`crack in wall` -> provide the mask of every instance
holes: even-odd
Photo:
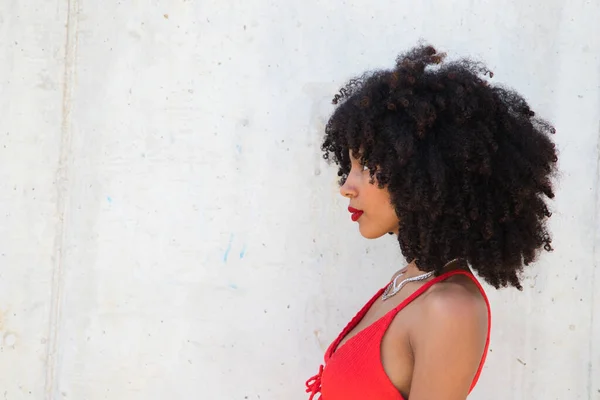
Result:
[[[70,164],[72,160],[71,151],[71,140],[72,136],[71,117],[75,78],[77,47],[78,11],[78,0],[67,0],[67,15],[66,28],[62,106],[61,135],[60,150],[57,170],[55,175],[57,214],[52,277],[50,318],[49,319],[46,361],[46,372],[44,398],[50,400],[58,397],[53,395],[58,391],[58,380],[56,376],[59,362],[59,342],[64,280],[64,274],[66,213],[68,209],[69,181]]]
[[[588,397],[590,400],[598,398],[600,391],[600,384],[596,387],[597,379],[594,374],[594,370],[600,367],[600,363],[596,364],[600,359],[600,346],[594,341],[598,333],[595,331],[600,330],[596,325],[598,322],[595,317],[597,303],[600,299],[595,291],[596,284],[598,273],[600,266],[600,172],[600,122],[599,120],[596,153],[596,169],[594,193],[594,215],[592,216],[593,228],[592,265],[591,290],[590,324],[589,347],[589,355],[590,359],[588,369]],[[600,99],[600,89],[598,95]]]

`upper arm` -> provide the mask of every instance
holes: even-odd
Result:
[[[467,293],[442,293],[432,292],[423,306],[424,310],[420,323],[412,333],[411,342],[413,346],[414,367],[410,391],[410,400],[465,400],[481,361],[487,336],[487,310],[483,310],[479,301]]]

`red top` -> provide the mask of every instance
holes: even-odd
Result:
[[[473,275],[463,270],[454,270],[441,275],[426,283],[384,316],[352,337],[337,350],[338,346],[343,339],[362,319],[373,304],[383,293],[385,287],[379,290],[375,295],[358,313],[343,330],[327,350],[324,357],[326,366],[320,365],[319,373],[306,382],[307,388],[306,392],[310,394],[309,400],[313,400],[316,394],[321,393],[320,400],[362,400],[366,399],[389,400],[404,400],[400,393],[392,383],[385,372],[381,360],[380,348],[382,339],[387,329],[398,312],[433,285],[454,275],[464,275],[469,277],[478,287],[486,303],[488,311],[488,330],[485,348],[479,367],[471,386],[470,391],[475,387],[483,367],[489,347],[491,322],[491,314],[489,302],[483,288]]]

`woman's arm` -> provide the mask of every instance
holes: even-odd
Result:
[[[430,292],[424,300],[422,316],[419,323],[411,333],[411,343],[415,360],[410,392],[410,400],[465,400],[481,361],[487,336],[487,311],[484,301],[461,287]]]

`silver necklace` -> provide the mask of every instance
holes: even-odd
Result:
[[[411,278],[407,278],[403,280],[399,283],[397,283],[398,279],[402,277],[405,272],[398,274],[394,279],[387,287],[384,292],[382,296],[382,302],[392,297],[398,293],[406,284],[412,282],[425,280],[429,278],[434,275],[435,271],[429,271],[431,272],[424,273]],[[457,258],[445,264],[442,270],[459,259]]]

